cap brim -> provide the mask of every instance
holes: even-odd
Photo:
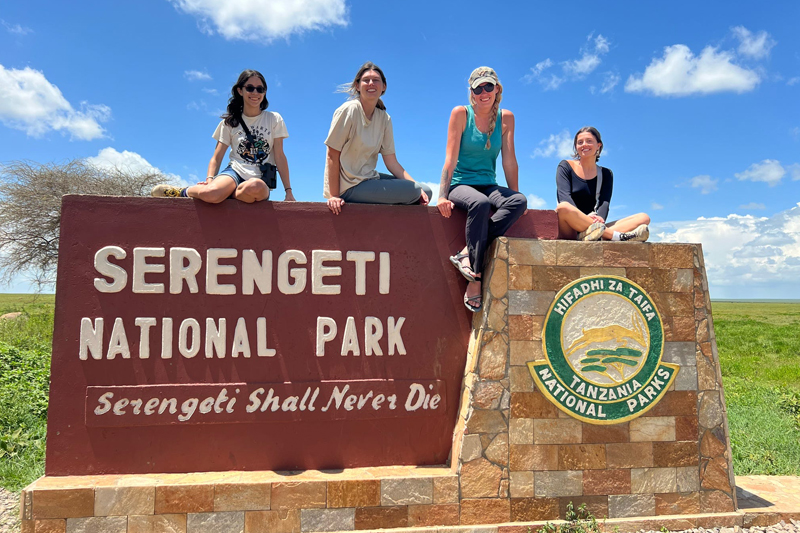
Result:
[[[491,83],[497,86],[497,79],[491,76],[483,76],[478,78],[471,83],[471,88],[475,88],[484,83]]]

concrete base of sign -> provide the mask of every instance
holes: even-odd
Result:
[[[446,531],[475,530],[521,532],[564,516],[567,503],[584,504],[598,518],[608,517],[604,527],[624,531],[744,525],[746,516],[737,510],[724,398],[702,253],[699,245],[649,243],[588,243],[505,238],[496,240],[486,274],[483,312],[475,315],[449,467],[374,467],[325,472],[250,472],[44,477],[24,490],[22,502],[23,531],[180,532],[342,531],[400,528],[447,527]],[[580,278],[601,275],[627,280],[646,292],[659,312],[664,344],[663,361],[677,367],[665,393],[642,415],[616,424],[598,425],[581,421],[562,412],[537,387],[527,363],[545,360],[541,331],[559,290]]]

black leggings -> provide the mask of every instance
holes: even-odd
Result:
[[[481,186],[459,185],[450,188],[448,198],[459,208],[467,211],[466,238],[471,268],[477,275],[482,272],[485,252],[495,238],[503,235],[525,211],[527,207],[527,199],[523,194],[497,185]],[[491,212],[493,206],[496,210],[493,215]]]

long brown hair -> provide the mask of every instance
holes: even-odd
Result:
[[[386,92],[386,78],[382,69],[372,62],[368,61],[362,65],[351,83],[340,85],[340,91],[349,94],[351,99],[359,98],[360,94],[358,90],[362,77],[364,73],[371,70],[377,72],[380,76],[384,87],[382,95]],[[380,98],[375,106],[379,109],[386,110],[385,104],[383,102]]]
[[[233,86],[231,90],[231,97],[228,103],[226,112],[221,117],[228,126],[233,127],[237,127],[240,123],[244,105],[243,97],[239,93],[238,89],[242,89],[249,78],[256,76],[262,81],[265,89],[264,97],[260,104],[260,108],[262,111],[268,107],[268,102],[266,94],[267,84],[263,75],[259,71],[248,69],[242,72]]]
[[[477,67],[471,74],[469,80],[469,100],[471,105],[475,106],[475,96],[472,90],[472,82],[480,77],[487,76],[493,77],[496,81],[495,96],[495,100],[490,113],[489,129],[487,133],[487,141],[485,147],[488,151],[491,147],[490,139],[495,129],[497,117],[499,110],[499,105],[502,99],[503,88],[494,70],[489,67]]]
[[[580,129],[576,134],[573,141],[573,158],[579,161],[580,157],[578,153],[576,144],[578,136],[582,133],[591,133],[594,137],[599,146],[599,149],[596,155],[596,161],[599,161],[600,157],[603,147],[601,136],[599,132],[595,127],[587,126]]]

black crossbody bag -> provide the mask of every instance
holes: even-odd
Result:
[[[261,173],[261,180],[265,182],[269,189],[276,189],[277,185],[277,167],[274,165],[266,162],[258,165]],[[251,143],[255,150],[256,147],[256,141],[241,116],[239,121],[246,135],[247,140]],[[263,148],[257,148],[256,158],[258,158],[259,153],[263,153]]]

